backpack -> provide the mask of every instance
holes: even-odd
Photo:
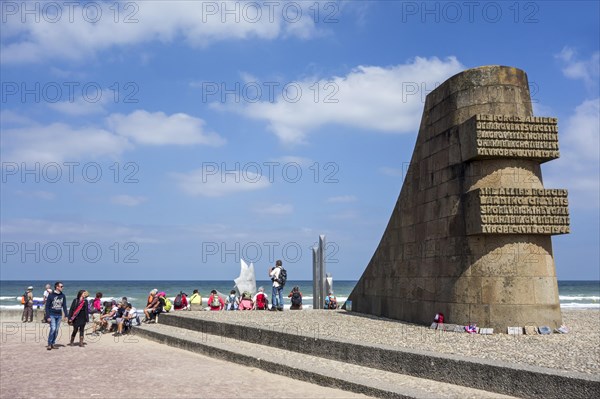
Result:
[[[210,304],[210,307],[215,308],[219,307],[220,309],[221,305],[218,295],[213,295],[213,298]]]
[[[337,300],[333,297],[329,296],[328,310],[329,309],[337,309]]]
[[[173,305],[177,308],[181,308],[183,305],[182,294],[180,293],[175,297]]]
[[[268,301],[265,294],[263,293],[258,293],[256,297],[256,305],[257,309],[262,310],[267,309],[268,303]]]
[[[169,312],[171,310],[172,306],[172,304],[169,298],[165,297],[164,298],[164,304],[163,308],[164,312]]]
[[[299,292],[295,292],[292,294],[291,301],[292,305],[302,305],[302,298]]]
[[[21,298],[21,304],[24,304],[22,305],[26,304],[27,300],[27,291],[26,294],[25,292]]]
[[[235,298],[235,296],[231,296],[231,294],[228,298],[228,301],[227,310],[237,310],[237,304]],[[219,305],[217,306],[220,306],[220,302]],[[217,300],[218,302],[218,299]]]
[[[279,277],[278,277],[277,281],[282,288],[286,283],[287,279],[287,274],[286,270],[282,267],[280,267]]]
[[[96,300],[92,300],[88,301],[88,313],[91,314],[97,313],[97,311],[95,307],[94,306],[94,301]]]

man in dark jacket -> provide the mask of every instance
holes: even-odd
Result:
[[[48,323],[50,323],[50,328],[47,350],[56,349],[55,342],[59,331],[61,319],[64,311],[65,322],[68,315],[65,296],[62,292],[64,286],[62,282],[55,282],[55,290],[48,296],[45,307],[45,317]]]

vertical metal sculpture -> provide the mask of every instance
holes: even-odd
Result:
[[[320,275],[319,266],[319,247],[313,247],[312,250],[313,272],[313,309],[321,309],[322,307],[319,295],[320,290],[318,289],[319,285],[319,280],[318,276]]]
[[[312,247],[313,261],[313,309],[324,309],[324,301],[327,294],[326,263],[326,253],[325,255],[326,240],[325,235],[320,235],[318,247]],[[331,278],[330,275],[327,277]]]
[[[326,290],[326,253],[325,255],[326,249],[326,240],[325,235],[319,235],[319,251],[320,273],[320,292],[321,308],[324,308],[324,302],[327,295]]]

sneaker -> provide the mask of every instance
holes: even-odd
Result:
[[[52,345],[48,345],[47,348],[47,350],[51,350],[52,349]]]

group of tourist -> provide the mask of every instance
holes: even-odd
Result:
[[[212,290],[208,302],[208,309],[214,311],[227,310],[225,311],[242,310],[259,310],[282,311],[284,306],[278,306],[273,303],[269,309],[269,300],[268,296],[264,291],[264,287],[259,287],[258,292],[254,295],[247,291],[238,296],[236,290],[232,290],[225,300],[220,296],[216,290]],[[288,296],[291,300],[291,310],[302,310],[302,294],[296,285]]]
[[[61,320],[65,320],[73,328],[69,345],[74,345],[75,338],[79,332],[79,346],[84,347],[84,330],[87,323],[91,321],[93,328],[92,336],[105,332],[113,332],[115,336],[119,336],[135,325],[156,322],[158,315],[171,310],[204,310],[201,294],[196,288],[190,297],[182,291],[171,301],[164,292],[153,289],[149,294],[146,305],[143,310],[144,317],[141,321],[135,307],[124,297],[119,301],[114,299],[102,302],[103,293],[96,293],[94,299],[88,300],[89,294],[87,290],[80,289],[67,310],[66,298],[63,292],[64,286],[63,282],[56,282],[53,289],[47,284],[43,296],[44,317],[43,321],[50,324],[47,350],[55,349]],[[234,289],[225,299],[215,290],[211,290],[206,309],[213,311],[230,310],[261,310],[280,311],[284,309],[282,292],[288,275],[279,259],[275,266],[269,269],[269,275],[272,281],[272,303],[269,308],[269,299],[263,287],[259,287],[258,292],[253,295],[249,291],[242,292],[239,297]],[[22,322],[32,322],[34,302],[31,285],[24,294],[21,301],[24,306]],[[297,285],[288,294],[291,303],[290,310],[302,310],[302,294]],[[337,302],[331,291],[325,302],[325,307],[329,309],[337,309]]]
[[[68,345],[72,346],[79,332],[79,346],[84,347],[84,332],[86,324],[91,321],[93,325],[92,335],[97,335],[101,332],[114,332],[114,336],[119,336],[127,329],[139,324],[139,318],[136,310],[125,296],[118,303],[115,299],[101,303],[103,293],[97,292],[93,300],[88,300],[89,295],[88,291],[81,289],[73,300],[68,310],[66,304],[67,300],[63,291],[65,285],[61,282],[56,282],[53,290],[49,289],[50,285],[48,285],[44,296],[44,322],[50,323],[47,350],[56,349],[56,341],[59,332],[61,321],[65,321],[73,328]],[[29,317],[28,304],[26,303],[23,317]],[[28,287],[28,292],[32,291],[32,287]],[[25,301],[30,297],[26,296]],[[23,320],[26,322],[31,320]]]

